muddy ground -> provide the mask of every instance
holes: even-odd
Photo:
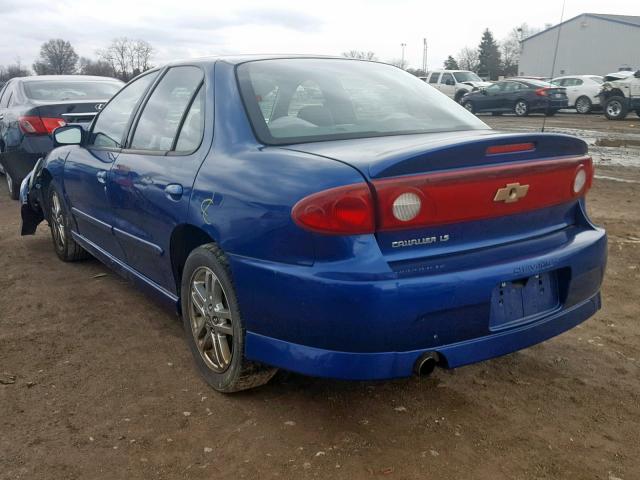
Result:
[[[184,341],[180,322],[96,261],[65,265],[54,256],[47,228],[41,228],[35,237],[19,238],[18,204],[8,199],[4,180],[0,187],[0,479],[274,479],[336,478],[459,479],[577,479],[634,480],[640,476],[640,169],[601,162],[589,202],[593,219],[610,231],[610,260],[603,292],[603,310],[578,328],[535,347],[494,360],[452,371],[437,370],[431,378],[370,383],[339,382],[282,373],[264,388],[227,397],[213,391],[198,377]],[[559,128],[607,130],[632,136],[640,129],[635,122],[608,122],[596,117],[560,116],[547,123]],[[540,119],[486,118],[490,123],[511,129],[526,128]]]

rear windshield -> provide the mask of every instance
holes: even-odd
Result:
[[[121,82],[97,81],[46,81],[30,81],[23,84],[25,93],[29,99],[40,101],[55,101],[78,100],[106,100],[111,98],[122,86]]]
[[[489,129],[486,124],[452,100],[416,77],[393,66],[372,62],[332,59],[280,59],[249,62],[241,65],[236,69],[243,99],[256,134],[264,144],[281,144],[405,134],[481,129]]]

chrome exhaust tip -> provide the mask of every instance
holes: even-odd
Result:
[[[419,357],[416,361],[414,366],[414,370],[416,375],[422,377],[427,377],[432,373],[439,362],[439,356],[437,352],[427,352]]]

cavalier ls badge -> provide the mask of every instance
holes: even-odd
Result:
[[[496,193],[494,198],[494,202],[514,203],[523,198],[527,195],[530,185],[520,185],[520,183],[511,183],[503,187],[498,189]]]
[[[425,237],[403,240],[393,241],[391,245],[393,249],[394,248],[400,248],[416,246],[423,245],[431,245],[431,244],[447,242],[451,239],[449,234],[444,234],[444,235]]]

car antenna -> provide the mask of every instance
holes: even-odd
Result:
[[[555,49],[553,59],[551,72],[550,81],[554,78],[556,62],[559,47],[559,43],[562,27],[565,9],[566,0],[563,0],[560,21],[558,25],[558,31],[556,41]],[[546,121],[547,117],[546,112],[543,118],[543,122],[541,131],[545,132]]]

